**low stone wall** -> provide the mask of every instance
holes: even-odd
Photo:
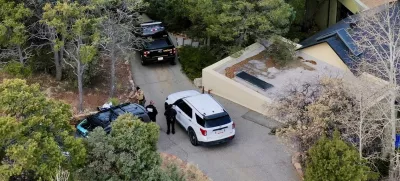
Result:
[[[198,47],[202,45],[201,41],[198,41],[191,38],[184,34],[172,34],[176,42],[177,47],[186,46]]]

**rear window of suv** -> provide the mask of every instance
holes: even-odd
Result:
[[[168,42],[167,38],[158,38],[160,39],[155,39],[152,41],[148,43],[146,43],[146,48],[151,50],[154,49],[160,49],[170,46],[170,44],[168,44]]]
[[[196,115],[196,119],[198,124],[205,128],[211,128],[227,124],[231,122],[232,122],[230,117],[228,116],[230,115],[226,115],[219,117],[211,119],[203,119]]]

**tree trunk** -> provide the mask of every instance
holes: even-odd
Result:
[[[209,35],[207,37],[207,47],[210,47],[211,41],[210,43],[211,40],[209,39],[211,39]]]
[[[77,70],[78,85],[79,99],[78,110],[80,113],[83,112],[83,81],[82,83],[83,79],[83,70],[81,70],[82,68],[81,63],[78,63]]]
[[[238,39],[237,44],[240,46],[238,47],[242,47],[242,46],[244,39],[244,34],[241,34]]]
[[[47,27],[50,34],[50,37],[51,47],[53,51],[54,61],[55,66],[56,70],[56,80],[59,81],[62,79],[62,59],[60,59],[60,54],[62,54],[64,50],[62,49],[56,49],[56,37],[57,33],[55,30],[55,28],[49,27]]]
[[[60,59],[59,53],[61,53],[60,51],[56,50],[53,48],[54,57],[54,61],[56,70],[56,79],[57,81],[61,81],[62,77],[62,69]]]
[[[111,79],[110,83],[111,82],[110,97],[111,99],[114,95],[115,87],[115,71],[116,57],[114,49],[114,47],[111,51]]]
[[[60,45],[60,55],[59,53],[60,57],[60,62],[61,68],[62,68],[64,64],[63,59],[64,61],[63,57],[64,59],[64,48],[65,48],[63,44],[61,47]],[[66,37],[62,36],[62,42],[65,43],[65,38]]]
[[[22,51],[21,46],[18,45],[17,47],[18,51],[19,60],[22,65],[24,65],[24,59]]]

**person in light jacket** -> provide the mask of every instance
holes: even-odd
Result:
[[[140,87],[137,87],[136,90],[132,96],[132,92],[130,93],[128,97],[131,101],[131,102],[135,102],[134,101],[139,104],[143,106],[145,105],[146,99],[145,101],[145,96],[143,90],[140,89]]]

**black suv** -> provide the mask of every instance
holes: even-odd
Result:
[[[126,104],[122,104],[106,109],[104,109],[95,114],[89,116],[81,121],[77,126],[77,132],[76,136],[79,137],[87,137],[88,133],[94,129],[95,128],[100,126],[101,127],[107,132],[105,133],[110,133],[111,129],[111,122],[115,120],[119,116],[123,114],[129,113],[139,118],[141,121],[146,122],[150,122],[146,109],[142,106],[138,104],[134,103],[124,103]]]
[[[141,63],[143,65],[150,63],[154,63],[159,62],[168,61],[172,64],[175,64],[176,52],[176,48],[173,43],[168,34],[164,26],[161,22],[156,22],[153,21],[149,22],[140,24],[142,32],[139,36],[146,38],[151,38],[151,41],[146,42],[140,51]]]

